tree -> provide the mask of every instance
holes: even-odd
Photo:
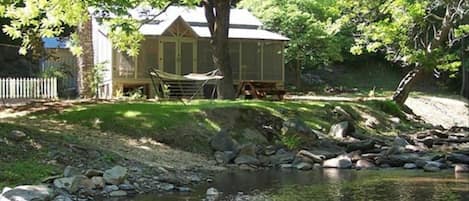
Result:
[[[239,3],[241,7],[249,9],[258,17],[262,20],[266,28],[282,34],[290,38],[285,53],[287,63],[294,64],[297,75],[297,85],[300,84],[301,67],[317,68],[315,67],[326,66],[334,62],[343,61],[343,55],[350,47],[353,42],[353,38],[351,37],[349,28],[345,27],[340,28],[335,21],[339,19],[339,12],[336,8],[334,0],[244,0]]]
[[[211,35],[211,46],[213,50],[213,61],[216,68],[220,70],[224,77],[219,84],[217,90],[219,99],[235,99],[235,94],[233,86],[233,80],[232,69],[230,65],[229,49],[228,44],[228,39],[230,16],[231,0],[203,0],[202,4],[205,10],[205,14],[208,24]]]
[[[104,16],[101,22],[109,25],[109,36],[115,48],[128,54],[134,56],[138,55],[139,45],[143,37],[139,31],[141,24],[147,21],[138,21],[130,17],[128,10],[134,8],[141,6],[149,6],[155,8],[162,8],[172,3],[178,3],[190,5],[195,5],[199,0],[184,0],[178,1],[174,0],[89,0],[85,1],[81,0],[49,0],[45,1],[29,0],[2,0],[0,3],[0,17],[5,17],[11,19],[10,24],[4,25],[3,31],[13,39],[21,39],[22,43],[21,54],[25,54],[29,50],[33,50],[40,47],[40,43],[35,42],[44,37],[56,37],[62,35],[66,27],[70,27],[74,28],[70,35],[70,48],[73,54],[78,55],[80,96],[85,97],[91,97],[91,91],[89,82],[91,70],[94,66],[93,61],[93,52],[91,35],[91,23],[90,19],[92,14],[100,14]],[[95,10],[97,13],[89,13],[90,8]],[[107,17],[111,12],[115,17]],[[154,16],[148,16],[151,20]]]
[[[404,104],[417,77],[421,75],[424,70],[440,69],[453,71],[457,71],[462,62],[456,50],[459,42],[469,34],[468,18],[469,12],[469,2],[464,0],[346,0],[341,0],[339,4],[343,10],[343,21],[355,24],[357,28],[355,46],[350,49],[353,54],[360,54],[364,51],[373,52],[381,51],[385,53],[388,60],[407,66],[413,67],[400,82],[393,96],[393,100],[400,105]]]

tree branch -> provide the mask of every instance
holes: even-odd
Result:
[[[212,37],[214,34],[215,26],[215,22],[214,5],[213,0],[204,0],[201,2],[204,7],[205,11],[205,15],[208,23],[208,26]]]

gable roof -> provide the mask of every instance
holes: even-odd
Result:
[[[198,37],[205,38],[209,38],[211,37],[206,18],[204,8],[198,7],[192,7],[170,6],[164,13],[152,20],[153,21],[143,25],[140,30],[143,35],[156,36],[161,36],[174,23],[179,19],[182,19],[194,32]],[[248,11],[244,9],[231,9],[230,14],[230,18],[229,39],[249,39],[272,40],[286,41],[290,39],[279,34],[262,29],[262,23],[253,15]],[[142,7],[135,9],[129,11],[133,18],[141,20],[144,20],[158,13],[158,10],[149,8]]]

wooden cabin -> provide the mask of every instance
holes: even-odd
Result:
[[[105,98],[112,98],[126,93],[137,88],[143,89],[143,93],[152,99],[155,95],[149,73],[149,69],[156,68],[164,72],[182,75],[194,72],[204,73],[215,69],[212,60],[212,51],[209,45],[210,34],[205,17],[204,9],[199,7],[192,8],[171,6],[167,9],[165,13],[159,16],[152,21],[142,26],[140,30],[145,38],[141,45],[140,52],[137,57],[132,57],[113,49],[112,44],[107,36],[106,27],[99,25],[96,18],[93,19],[93,39],[95,58],[95,63],[105,62],[106,68],[104,79],[100,89],[100,97]],[[230,18],[229,43],[230,55],[234,78],[234,85],[238,85],[240,81],[245,80],[272,82],[276,83],[279,87],[283,87],[284,79],[284,46],[288,38],[278,34],[262,29],[262,23],[248,11],[243,9],[232,9]],[[141,9],[132,10],[133,17],[141,19],[156,11],[151,9]]]

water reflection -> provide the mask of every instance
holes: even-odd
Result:
[[[148,201],[152,200],[167,201],[202,200],[206,189],[212,186],[224,192],[225,196],[235,195],[239,192],[251,193],[260,191],[268,195],[273,201],[303,201],[307,200],[334,201],[356,201],[361,200],[378,201],[418,201],[439,200],[444,201],[469,200],[469,174],[455,174],[451,172],[435,173],[424,173],[420,171],[392,170],[364,170],[360,171],[331,169],[320,169],[306,172],[274,170],[254,172],[225,172],[215,176],[215,182],[194,187],[195,191],[189,194],[163,194],[144,195],[133,199],[135,201]]]

